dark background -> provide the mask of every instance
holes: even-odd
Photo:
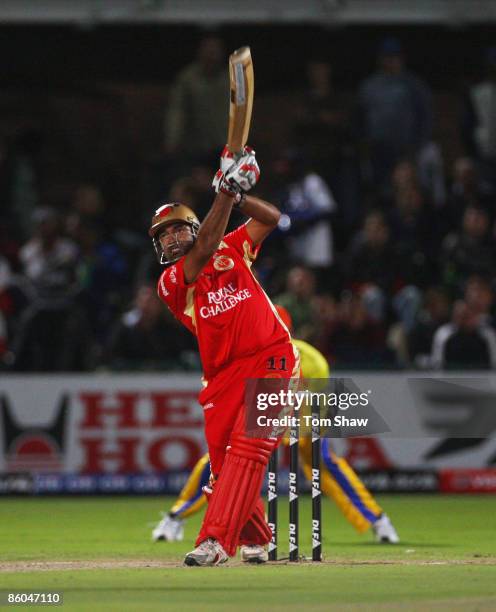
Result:
[[[350,87],[373,70],[377,45],[384,36],[393,34],[402,40],[410,68],[420,73],[434,89],[452,88],[459,79],[479,77],[484,48],[495,43],[495,26],[451,28],[436,26],[350,26],[338,29],[302,25],[292,26],[222,26],[216,30],[230,50],[249,43],[256,66],[257,89],[264,91],[275,88],[294,89],[300,86],[303,67],[309,57],[321,57],[333,60],[337,80],[343,87]],[[197,41],[208,31],[191,26],[102,26],[87,28],[72,26],[4,26],[0,28],[0,55],[2,59],[2,85],[25,87],[29,85],[45,89],[56,86],[66,89],[87,80],[125,81],[163,83],[171,79],[186,62],[193,58]]]

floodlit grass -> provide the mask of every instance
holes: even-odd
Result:
[[[395,496],[378,498],[398,529],[402,542],[396,546],[374,544],[371,534],[357,535],[328,500],[323,503],[324,530],[323,549],[326,563],[270,564],[255,567],[242,566],[236,561],[226,566],[214,568],[187,568],[182,566],[183,555],[191,549],[202,517],[193,517],[186,525],[185,541],[178,543],[151,543],[151,527],[171,501],[153,497],[75,498],[9,498],[0,500],[0,589],[64,591],[64,609],[77,610],[212,610],[246,608],[265,610],[302,607],[313,609],[342,609],[347,603],[353,608],[394,609],[400,604],[407,609],[486,610],[496,609],[496,541],[495,532],[496,498],[489,496]],[[310,499],[304,497],[300,506],[300,545],[302,554],[310,555]],[[287,504],[281,501],[279,540],[281,557],[287,554]],[[54,561],[73,562],[66,569],[54,568]]]

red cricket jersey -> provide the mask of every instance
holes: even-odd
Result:
[[[275,311],[274,307],[251,271],[251,266],[258,253],[260,245],[255,248],[244,224],[224,237],[215,253],[207,263],[194,283],[186,284],[183,271],[184,257],[165,269],[158,282],[158,294],[178,320],[197,336],[204,375],[208,382],[219,370],[236,359],[249,356],[276,344],[290,342],[289,332]]]

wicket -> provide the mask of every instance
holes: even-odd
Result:
[[[311,436],[312,464],[312,561],[317,562],[322,561],[322,548],[321,543],[322,531],[320,469],[320,441],[319,410],[318,406],[312,408],[313,422]],[[289,467],[289,562],[296,562],[300,560],[299,549],[299,475],[298,471],[299,459],[298,455],[299,435],[299,427],[291,427],[289,441],[290,448]],[[278,452],[276,448],[270,459],[268,469],[268,523],[272,533],[272,537],[268,550],[270,561],[276,561],[278,557],[278,515],[277,511],[278,497]]]

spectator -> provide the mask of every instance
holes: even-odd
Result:
[[[390,238],[390,229],[383,214],[379,211],[372,211],[366,216],[362,231],[358,234],[345,255],[345,275],[350,287],[364,300],[369,317],[377,321],[381,321],[386,317],[387,303],[387,296],[392,292],[396,276],[396,260],[394,250]]]
[[[306,66],[306,75],[308,85],[305,89],[301,104],[296,108],[294,134],[293,139],[296,145],[307,153],[312,169],[330,185],[332,190],[337,189],[341,192],[346,190],[343,183],[349,173],[348,161],[356,156],[350,125],[349,102],[344,95],[334,87],[332,65],[327,61],[320,59],[309,60]]]
[[[309,158],[313,169],[331,184],[340,165],[346,148],[350,146],[350,134],[349,127],[348,106],[342,95],[337,92],[332,81],[332,67],[330,63],[323,60],[315,60],[307,62],[306,73],[308,88],[303,96],[302,103],[296,110],[295,114],[294,141],[297,146],[305,151]]]
[[[286,292],[275,297],[273,302],[284,307],[290,313],[293,323],[294,336],[303,340],[311,341],[318,336],[319,331],[315,323],[315,287],[316,281],[315,276],[312,271],[307,268],[301,266],[297,266],[290,269],[287,275],[287,279]]]
[[[390,237],[390,227],[381,211],[372,211],[366,217],[363,230],[358,236],[347,252],[347,266],[346,277],[350,288],[360,296],[370,318],[377,322],[386,322],[389,316],[391,307],[407,333],[411,329],[421,300],[421,293],[417,284],[421,279],[419,270],[423,270],[422,263],[426,262],[423,252],[419,251],[415,238],[415,214],[412,222],[409,217],[411,211],[406,207],[407,214],[402,218],[399,214],[397,219],[398,231],[404,231],[404,237],[397,240],[398,246],[394,245]]]
[[[355,224],[360,214],[361,204],[359,178],[359,162],[357,148],[351,131],[350,118],[350,98],[335,86],[333,78],[333,67],[331,63],[322,59],[315,59],[308,62],[306,66],[307,88],[303,95],[302,101],[295,113],[294,143],[308,155],[312,169],[326,181],[340,205],[339,218],[342,225],[341,230],[347,233]]]
[[[468,282],[464,300],[457,301],[453,310],[452,321],[440,327],[434,335],[432,350],[432,366],[439,369],[496,369],[496,332],[490,323],[489,308],[493,301],[493,296],[489,284],[481,279],[474,278]]]
[[[168,154],[181,155],[191,157],[200,154],[209,154],[223,147],[226,141],[229,92],[229,82],[226,66],[223,42],[217,36],[208,36],[201,40],[198,48],[196,60],[181,71],[173,84],[165,121],[165,149]]]
[[[423,305],[418,314],[414,325],[407,337],[407,349],[409,362],[419,369],[428,369],[431,365],[431,354],[434,335],[439,328],[449,322],[451,307],[450,301],[448,296],[442,287],[431,287],[424,293],[423,300]]]
[[[464,298],[467,305],[472,313],[479,318],[479,323],[494,325],[494,320],[492,310],[494,303],[494,294],[489,280],[481,276],[473,275],[467,281],[465,289]]]
[[[2,218],[12,230],[15,238],[23,241],[31,232],[31,218],[35,210],[39,205],[42,178],[41,165],[41,156],[44,142],[43,135],[36,129],[28,128],[21,131],[9,142],[5,139],[0,142],[0,195],[2,203]]]
[[[347,368],[357,367],[366,369],[394,365],[394,357],[392,353],[386,346],[386,328],[383,322],[371,317],[363,295],[349,291],[344,291],[337,308],[337,317],[321,332],[318,344],[328,359],[335,363],[336,367]]]
[[[25,371],[70,371],[85,370],[93,367],[94,347],[92,335],[85,313],[77,304],[77,297],[80,287],[77,277],[77,265],[78,251],[76,245],[70,240],[61,235],[59,218],[52,209],[38,209],[36,216],[37,226],[34,236],[21,248],[20,259],[25,273],[32,286],[32,301],[23,312],[12,346],[14,369]]]
[[[392,191],[393,195],[406,190],[414,188],[419,188],[419,179],[417,170],[415,165],[411,160],[404,158],[398,161],[395,165],[392,172],[391,181]]]
[[[480,161],[485,175],[495,185],[494,173],[496,165],[496,47],[491,47],[486,50],[486,79],[470,88],[464,102],[464,110],[462,120],[462,136],[468,153]]]
[[[416,158],[423,147],[431,140],[432,124],[432,105],[430,92],[426,84],[415,76],[405,70],[401,43],[395,38],[386,38],[379,48],[378,71],[363,82],[360,86],[358,100],[358,121],[360,136],[367,148],[372,169],[371,180],[383,190],[388,188],[391,172],[396,162],[403,157]]]
[[[443,216],[447,228],[452,231],[459,231],[465,210],[470,205],[486,207],[489,212],[493,203],[494,191],[488,182],[480,178],[480,173],[475,163],[471,158],[465,157],[460,157],[455,160],[453,168],[453,179],[450,190],[448,201],[448,207]],[[491,215],[494,217],[494,210]]]
[[[476,274],[486,276],[492,275],[494,271],[494,265],[495,249],[490,235],[489,216],[485,208],[475,205],[469,205],[464,212],[461,231],[450,234],[444,239],[441,265],[442,269],[442,278],[445,285],[455,291],[461,290],[467,278],[471,275]]]
[[[293,263],[300,262],[306,266],[320,269],[329,267],[333,262],[333,239],[329,216],[336,210],[336,203],[329,188],[322,177],[310,170],[304,157],[300,151],[294,149],[285,151],[282,157],[276,161],[276,169],[280,176],[284,177],[286,185],[279,198],[283,214],[279,227],[287,237],[290,257]]]
[[[415,160],[420,182],[422,189],[428,196],[434,207],[441,208],[445,206],[446,202],[446,197],[445,166],[440,146],[435,141],[428,141],[419,151]]]
[[[437,255],[439,230],[437,220],[438,216],[433,210],[418,182],[414,165],[410,162],[401,162],[395,170],[393,184],[393,194],[392,207],[389,213],[388,217],[398,259],[398,279],[401,285],[414,285],[418,287],[424,287],[436,280]],[[405,178],[400,181],[398,177],[401,172],[405,172]],[[400,171],[401,166],[404,170]]]
[[[421,191],[427,199],[431,202],[438,208],[446,205],[446,190],[443,163],[440,152],[433,142],[423,148],[416,159],[410,158],[403,158],[396,162],[392,171],[391,178],[391,193],[386,193],[385,196],[388,203],[390,198],[405,190],[414,189]]]
[[[113,330],[106,350],[105,363],[115,369],[161,369],[165,367],[169,369],[183,368],[194,363],[191,356],[196,354],[196,344],[192,335],[181,326],[177,322],[167,310],[163,308],[154,288],[147,285],[141,285],[136,292],[133,308],[126,312],[117,323]]]
[[[107,206],[101,190],[98,186],[92,183],[81,183],[74,190],[71,201],[71,211],[84,223],[89,223],[106,229],[107,221]],[[110,229],[115,230],[114,225]]]
[[[126,281],[128,276],[128,270],[125,259],[119,247],[112,241],[104,238],[102,234],[103,230],[90,216],[83,217],[78,214],[73,214],[67,220],[67,232],[73,238],[79,249],[79,254],[77,268],[78,286],[78,302],[84,308],[94,333],[99,340],[103,341],[111,324],[121,311],[121,306],[123,299],[128,298]]]
[[[52,208],[40,208],[35,212],[34,221],[36,225],[33,237],[20,249],[19,257],[23,271],[28,280],[32,283],[39,299],[46,299],[51,301],[57,299],[64,301],[77,290],[76,267],[78,255],[77,245],[71,240],[64,237],[61,232],[60,218]]]

